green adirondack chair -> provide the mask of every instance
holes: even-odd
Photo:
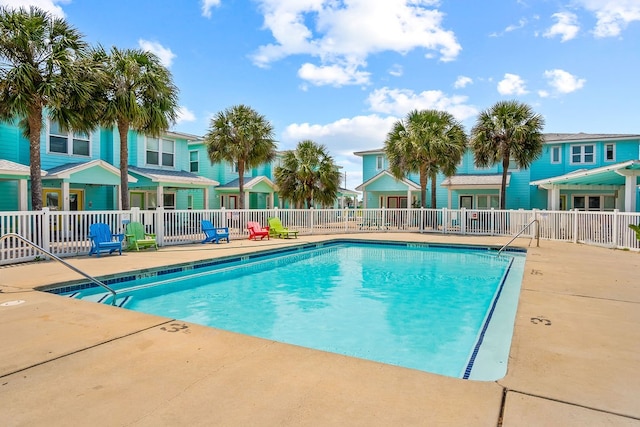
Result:
[[[133,249],[138,250],[153,247],[157,250],[158,246],[156,240],[156,235],[146,232],[144,225],[138,222],[130,222],[126,227],[126,231],[125,235],[129,249]]]
[[[273,218],[268,218],[269,230],[269,234],[276,237],[283,238],[288,238],[292,235],[296,239],[299,231],[295,230],[291,230],[283,226],[279,218],[275,217],[271,217]]]

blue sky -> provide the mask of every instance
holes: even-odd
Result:
[[[333,157],[347,174],[347,186],[352,189],[361,183],[361,159],[352,152],[381,148],[393,123],[413,109],[438,109],[450,111],[470,130],[478,113],[503,99],[516,99],[529,104],[546,119],[545,132],[640,133],[640,0],[487,0],[483,1],[381,0],[32,0],[0,0],[1,5],[11,7],[35,5],[62,17],[84,34],[88,43],[123,48],[144,48],[157,54],[172,73],[180,92],[181,115],[173,130],[202,136],[208,131],[212,115],[236,104],[250,105],[274,124],[279,150],[293,149],[304,138],[326,145]]]

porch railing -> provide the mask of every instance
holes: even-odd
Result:
[[[66,257],[88,254],[90,247],[88,232],[91,223],[100,222],[107,223],[113,232],[123,232],[128,221],[141,222],[149,232],[156,234],[159,245],[164,246],[197,243],[204,238],[200,225],[200,220],[207,219],[217,226],[229,227],[231,239],[240,239],[248,236],[245,226],[248,221],[256,221],[266,226],[268,217],[278,216],[283,224],[299,231],[299,235],[353,234],[381,232],[434,233],[461,235],[513,236],[536,218],[540,239],[572,242],[621,249],[640,250],[640,242],[628,224],[640,224],[640,213],[526,210],[413,209],[319,209],[211,210],[142,210],[135,208],[128,211],[52,211],[45,208],[41,211],[0,212],[0,235],[16,233],[59,257]],[[35,260],[43,254],[15,239],[5,239],[0,245],[0,265]],[[530,238],[532,231],[528,230],[521,236]]]

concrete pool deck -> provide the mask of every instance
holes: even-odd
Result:
[[[529,426],[640,425],[640,257],[639,253],[542,240],[539,248],[529,247],[506,377],[494,382],[467,381],[308,349],[32,290],[36,287],[81,278],[58,262],[37,262],[0,268],[0,426],[134,425],[139,426],[178,425],[382,425]],[[108,256],[68,258],[64,260],[94,277],[295,244],[343,237],[388,240],[503,245],[509,238],[378,233],[361,235],[302,236],[298,239],[261,241],[234,240],[229,244],[188,245]],[[511,245],[527,247],[529,239],[519,239]]]

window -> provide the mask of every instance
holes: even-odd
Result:
[[[499,208],[499,195],[477,195],[477,208],[485,210],[493,208]]]
[[[508,167],[508,170],[518,170],[520,169],[515,159],[510,159]]]
[[[49,130],[49,152],[73,155],[86,156],[90,156],[90,139],[88,134],[81,132],[73,132],[62,130],[59,123],[51,120]]]
[[[376,170],[378,170],[378,171],[383,169],[383,156],[380,156],[380,155],[376,157]]]
[[[230,166],[231,172],[236,173],[238,173],[238,167],[237,162],[234,162],[230,164]]]
[[[146,163],[149,165],[153,165],[170,167],[174,167],[174,150],[175,142],[171,140],[153,138],[147,137],[146,144]]]
[[[592,144],[588,145],[575,145],[571,146],[571,164],[591,164],[595,163],[595,146]]]
[[[613,211],[615,208],[615,196],[611,195],[590,195],[588,196],[573,196],[573,207],[574,209],[590,211]]]
[[[190,172],[191,172],[195,173],[199,171],[199,155],[198,151],[191,151],[189,152],[190,160]]]
[[[604,155],[605,161],[615,161],[615,144],[609,143],[611,144],[605,144]]]
[[[163,196],[163,207],[166,209],[175,209],[175,194],[173,193],[164,193]]]
[[[561,147],[557,146],[553,146],[555,147],[551,147],[551,163],[553,164],[557,164],[561,163],[562,160],[561,155]]]

